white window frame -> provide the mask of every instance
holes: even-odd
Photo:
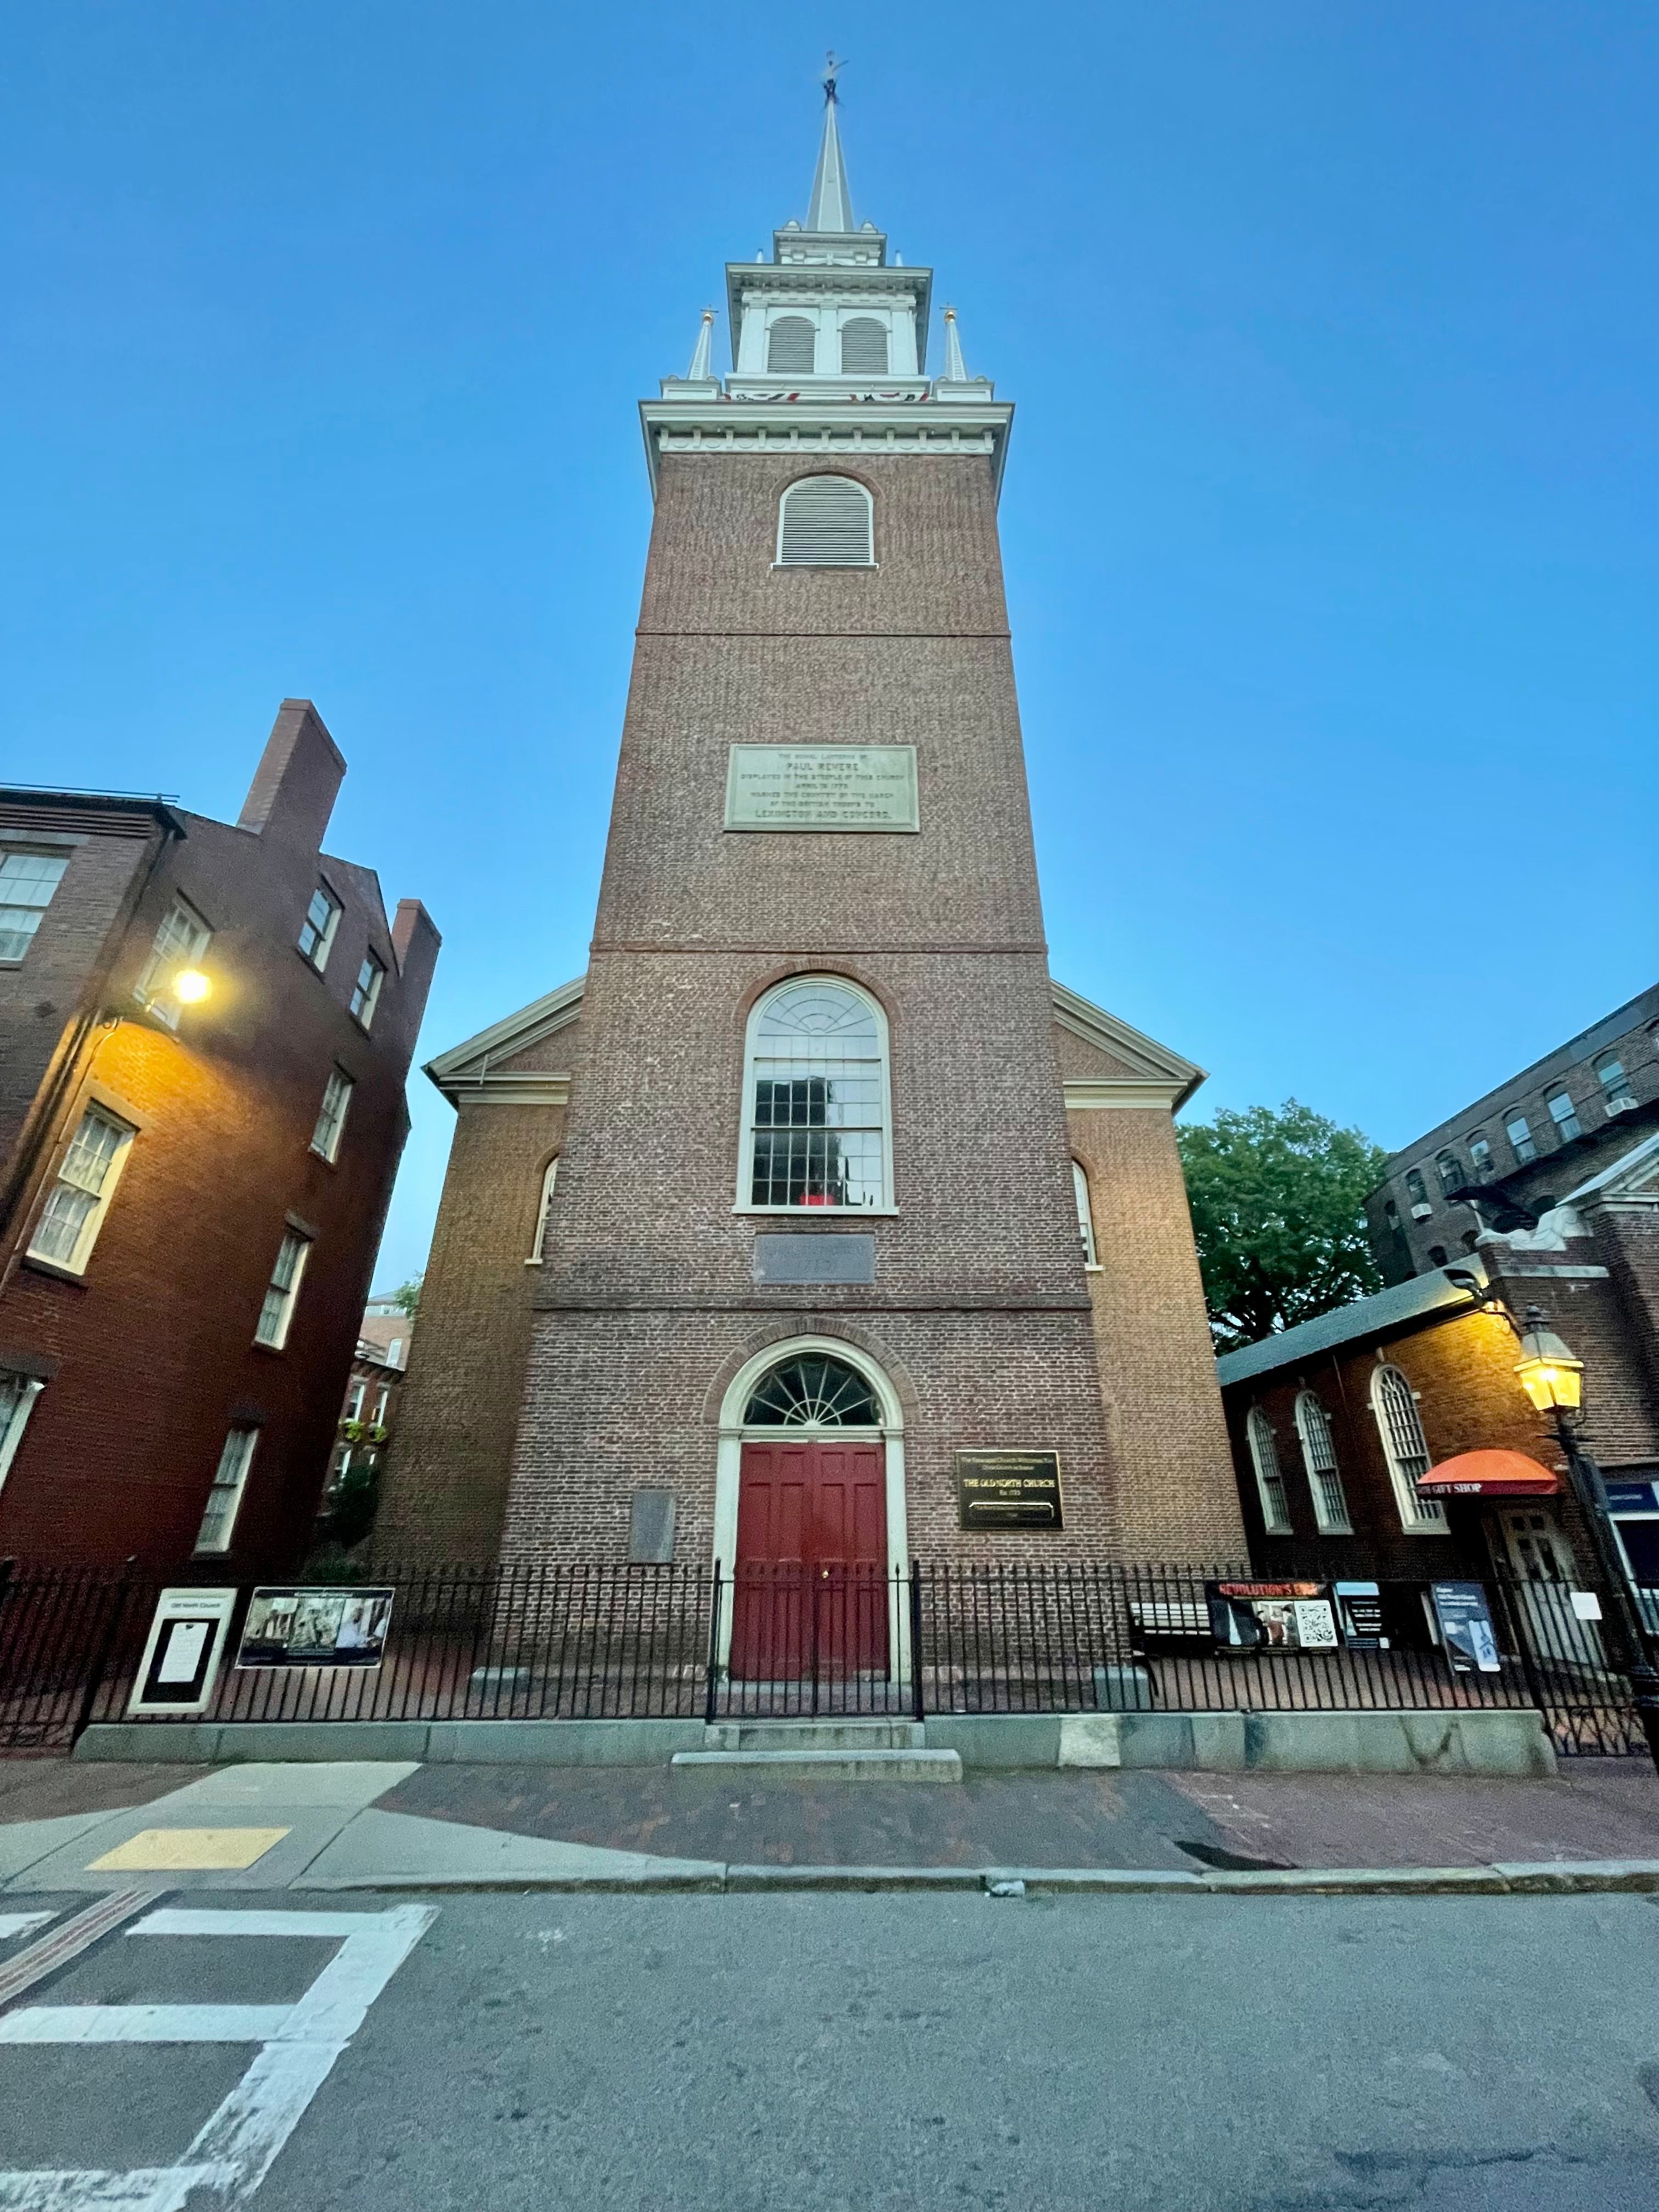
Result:
[[[285,1348],[309,1255],[313,1240],[290,1224],[285,1228],[263,1297],[254,1337],[255,1344],[276,1352]],[[271,1334],[265,1334],[266,1305],[273,1291],[279,1290],[278,1273],[290,1244],[297,1248],[291,1279],[283,1295],[284,1299]]]
[[[349,1011],[366,1033],[371,1030],[386,970],[386,965],[373,951],[366,952],[352,993]],[[369,971],[367,989],[364,981],[365,971]]]
[[[1314,1390],[1304,1389],[1298,1393],[1295,1406],[1295,1420],[1317,1528],[1321,1534],[1351,1534],[1353,1531],[1327,1409]]]
[[[1263,1518],[1265,1532],[1270,1535],[1295,1533],[1289,1506],[1288,1491],[1279,1461],[1276,1437],[1269,1418],[1260,1406],[1252,1406],[1246,1419],[1246,1437]]]
[[[855,477],[833,469],[819,469],[794,479],[779,494],[774,568],[850,569],[878,568],[874,535],[874,500],[869,488]],[[793,493],[825,479],[852,486],[861,495],[866,507],[868,559],[854,562],[811,562],[783,560],[783,542],[786,506]]]
[[[391,1395],[390,1385],[382,1384],[380,1389],[375,1412],[370,1425],[384,1428]]]
[[[0,1489],[4,1485],[36,1401],[46,1385],[43,1379],[10,1370],[0,1370]]]
[[[525,1265],[539,1267],[544,1261],[546,1230],[550,1206],[555,1194],[559,1160],[556,1154],[546,1166],[542,1178],[531,1254],[527,1256]]]
[[[167,994],[167,985],[178,972],[200,964],[211,941],[212,933],[200,915],[181,896],[174,895],[156,931],[151,950],[134,986],[134,996],[155,1018],[176,1031],[185,1008],[181,1001]]]
[[[116,1114],[95,1102],[87,1103],[64,1151],[33,1230],[27,1255],[45,1265],[76,1275],[84,1273],[125,1165],[136,1131]],[[67,1172],[72,1151],[88,1120],[98,1120],[118,1132],[118,1142],[95,1193]],[[82,1221],[75,1243],[67,1258],[39,1248],[56,1192],[63,1188],[84,1193],[95,1200]]]
[[[257,1424],[238,1423],[228,1429],[203,1511],[194,1549],[196,1557],[223,1556],[230,1550],[260,1431]],[[209,1540],[210,1525],[222,1500],[228,1499],[222,1526],[212,1528],[213,1540]]]
[[[355,1087],[355,1079],[337,1065],[330,1072],[308,1149],[329,1164],[336,1164]],[[337,1101],[337,1110],[331,1115],[331,1109]]]
[[[1413,1473],[1401,1453],[1397,1430],[1408,1430],[1417,1446],[1411,1456],[1421,1456],[1425,1470],[1433,1463],[1417,1407],[1417,1395],[1402,1370],[1389,1362],[1379,1360],[1371,1375],[1370,1401],[1402,1527],[1407,1534],[1435,1535],[1447,1533],[1446,1516],[1440,1500],[1421,1498],[1415,1487]],[[1397,1419],[1389,1417],[1390,1399]]]
[[[48,911],[60,888],[71,854],[64,848],[35,842],[25,837],[9,837],[0,844],[0,865],[9,858],[32,859],[57,863],[58,872],[44,902],[8,900],[0,884],[0,905],[10,905],[18,912],[33,915],[33,921],[24,935],[24,945],[21,953],[0,957],[0,968],[21,967],[32,949],[42,917]]]
[[[1567,1144],[1583,1133],[1577,1103],[1569,1090],[1565,1085],[1546,1101],[1558,1143]],[[1556,1109],[1565,1103],[1566,1109],[1565,1114],[1559,1113]],[[1567,1123],[1572,1124],[1571,1133],[1567,1129]]]
[[[367,1396],[368,1384],[363,1378],[354,1378],[349,1389],[344,1419],[353,1421],[361,1421],[363,1417],[363,1409]]]
[[[392,1337],[388,1345],[386,1355],[387,1364],[394,1368],[401,1368],[401,1357],[405,1340],[401,1336]]]
[[[733,1212],[820,1221],[855,1219],[896,1214],[890,1073],[890,1040],[886,1012],[874,995],[848,977],[830,971],[787,976],[760,996],[751,1009],[745,1029],[737,1197]],[[845,992],[863,1002],[874,1015],[880,1066],[880,1125],[883,1179],[881,1203],[872,1206],[821,1207],[756,1204],[751,1201],[754,1159],[754,1094],[759,1026],[770,1004],[792,990],[818,984]]]
[[[1083,1249],[1085,1272],[1100,1272],[1092,1214],[1091,1200],[1087,1171],[1081,1162],[1073,1158],[1071,1162],[1079,1236]]]
[[[319,880],[307,907],[296,946],[301,957],[319,975],[325,973],[331,953],[343,910],[343,903],[325,882]],[[307,931],[317,929],[310,911],[319,896],[327,902],[329,914],[313,945],[308,950],[303,942]]]

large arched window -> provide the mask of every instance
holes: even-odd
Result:
[[[1095,1270],[1098,1266],[1095,1234],[1087,1175],[1081,1163],[1073,1159],[1072,1168],[1079,1236],[1083,1249],[1085,1269]]]
[[[886,1210],[891,1207],[890,1121],[885,1022],[879,1007],[864,993],[837,977],[793,978],[759,1001],[749,1022],[739,1205],[763,1210],[835,1208]]]
[[[787,487],[780,502],[777,565],[831,566],[873,566],[872,501],[866,487],[852,478],[830,475],[805,477]]]
[[[1322,1403],[1312,1390],[1303,1389],[1296,1401],[1295,1418],[1318,1528],[1322,1533],[1352,1534],[1352,1525],[1340,1477],[1329,1419]]]
[[[751,1393],[744,1413],[745,1426],[872,1428],[881,1425],[881,1415],[870,1382],[848,1363],[823,1354],[789,1358],[768,1373]]]
[[[1250,1409],[1247,1421],[1247,1437],[1261,1507],[1265,1530],[1271,1534],[1293,1533],[1286,1488],[1279,1465],[1274,1433],[1268,1418],[1259,1406]]]
[[[767,370],[773,374],[812,373],[814,369],[816,334],[814,323],[805,316],[783,316],[772,322],[768,332]]]
[[[1446,1528],[1444,1510],[1439,1501],[1419,1497],[1415,1479],[1431,1467],[1431,1459],[1409,1381],[1395,1365],[1378,1364],[1372,1375],[1370,1400],[1403,1528],[1410,1533],[1440,1533]]]
[[[841,331],[841,368],[843,375],[887,374],[889,368],[889,347],[887,326],[873,318],[861,317],[847,321]]]

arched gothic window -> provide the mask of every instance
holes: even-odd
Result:
[[[1250,1409],[1247,1421],[1247,1437],[1267,1533],[1273,1534],[1293,1533],[1286,1488],[1279,1465],[1274,1433],[1267,1417],[1259,1406]]]
[[[1080,1163],[1073,1158],[1072,1168],[1079,1234],[1083,1249],[1085,1268],[1095,1270],[1098,1264],[1087,1174]]]
[[[873,318],[860,317],[845,323],[841,331],[841,368],[842,375],[886,374],[889,370],[889,347],[887,326]]]
[[[812,320],[802,316],[784,316],[774,321],[768,331],[767,370],[772,374],[813,373],[815,364],[816,331]]]
[[[544,1246],[549,1214],[556,1184],[558,1159],[556,1156],[548,1164],[542,1178],[535,1228],[531,1253],[526,1264],[540,1264],[544,1257]]]
[[[1318,1528],[1322,1533],[1349,1534],[1352,1528],[1328,1417],[1321,1400],[1310,1390],[1304,1389],[1296,1401],[1295,1417]]]
[[[856,480],[827,474],[803,478],[786,489],[780,504],[777,565],[836,566],[873,566],[872,501],[868,489]]]
[[[870,1382],[848,1364],[826,1355],[811,1354],[789,1358],[767,1374],[751,1394],[744,1414],[744,1425],[765,1426],[860,1428],[880,1426],[881,1415]]]
[[[887,1210],[891,1206],[890,1116],[885,1019],[878,1005],[858,988],[837,977],[793,978],[761,999],[750,1017],[748,1036],[739,1205],[762,1210],[830,1208]]]
[[[1446,1528],[1444,1510],[1437,1500],[1422,1498],[1416,1490],[1416,1478],[1431,1466],[1431,1455],[1409,1382],[1398,1367],[1384,1363],[1374,1369],[1370,1389],[1370,1400],[1403,1528],[1409,1532],[1439,1533]]]

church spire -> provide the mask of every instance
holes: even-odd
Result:
[[[827,71],[823,80],[825,99],[823,131],[806,224],[808,232],[850,233],[854,228],[853,212],[837,128],[837,74],[845,63],[836,61],[832,51],[827,55]]]

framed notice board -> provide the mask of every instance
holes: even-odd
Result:
[[[1060,1530],[1064,1526],[1058,1453],[1051,1450],[971,1449],[957,1450],[955,1456],[960,1528],[964,1530]]]

